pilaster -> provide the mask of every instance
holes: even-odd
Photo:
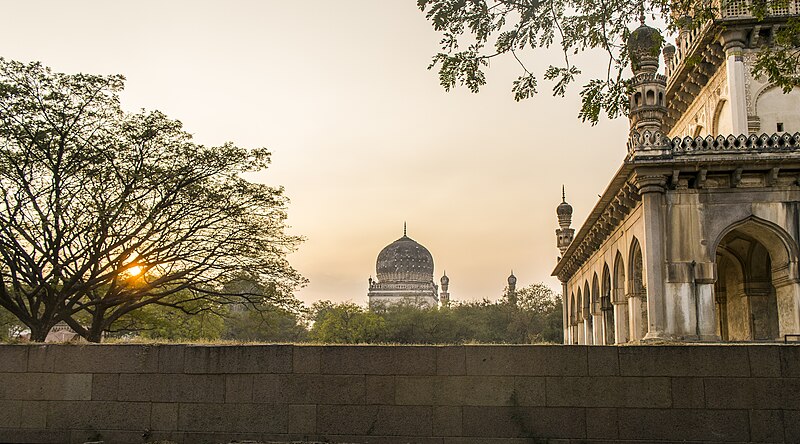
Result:
[[[642,214],[644,233],[642,243],[643,263],[647,292],[648,332],[643,339],[666,339],[666,322],[664,292],[665,270],[664,223],[663,200],[667,178],[663,175],[636,175],[634,183],[642,197]]]
[[[743,52],[746,41],[746,34],[744,30],[736,29],[732,29],[721,32],[720,42],[723,46],[725,52],[726,62],[726,68],[732,123],[732,133],[736,135],[748,133],[747,103],[745,86],[746,76]]]

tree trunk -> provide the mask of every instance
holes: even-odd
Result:
[[[104,318],[106,310],[102,307],[98,306],[93,314],[92,321],[91,325],[88,327],[86,336],[84,337],[88,342],[95,343],[100,343],[102,340],[102,335],[104,327]]]
[[[43,326],[37,326],[35,327],[31,327],[30,341],[35,342],[44,342],[46,339],[49,332],[51,328]]]

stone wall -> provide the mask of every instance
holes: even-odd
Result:
[[[651,442],[800,442],[800,346],[763,345],[586,347],[582,346],[338,346],[28,345],[0,346],[0,442],[54,443],[104,440],[108,443],[137,443],[168,439],[180,443],[224,443],[236,440],[354,443],[493,444]]]

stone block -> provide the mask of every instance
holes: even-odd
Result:
[[[187,345],[158,345],[158,373],[184,373],[184,356]]]
[[[755,442],[761,442],[765,443],[770,442],[784,442],[784,433],[783,412],[780,410],[750,410],[749,414],[750,418],[750,426],[751,440]]]
[[[551,440],[533,440],[525,438],[485,438],[463,437],[445,437],[443,444],[534,444],[554,444]],[[568,440],[563,440],[557,444],[570,444]]]
[[[710,409],[782,409],[784,387],[780,378],[706,378],[704,382],[706,407]]]
[[[614,440],[618,439],[618,435],[617,415],[616,410],[612,408],[590,408],[585,410],[586,414],[586,431],[587,439],[592,440],[603,439]]]
[[[247,374],[233,374],[225,376],[225,403],[251,403],[253,400],[253,375]]]
[[[74,444],[84,444],[90,442],[113,443],[138,443],[145,442],[149,443],[156,442],[184,442],[184,434],[181,432],[159,432],[136,430],[138,431],[107,430],[88,429],[84,430],[71,430],[69,434],[70,438],[69,443]]]
[[[406,436],[423,437],[432,435],[432,408],[425,406],[386,406],[320,405],[317,410],[317,432],[321,434],[347,435]]]
[[[183,374],[171,374],[143,375],[121,374],[119,377],[118,400],[123,401],[181,402],[225,402],[225,375]]]
[[[397,375],[437,375],[437,348],[429,346],[392,346],[394,366],[393,373]]]
[[[49,444],[59,444],[68,443],[70,439],[70,433],[66,430],[25,429],[9,428],[0,428],[0,442],[7,443],[26,443]]]
[[[46,414],[47,408],[46,401],[12,400],[0,400],[0,430],[4,428],[39,429],[46,429]]]
[[[512,401],[512,405],[531,406],[546,406],[546,377],[524,377],[518,376],[514,378],[514,391],[516,400]]]
[[[95,401],[113,401],[117,400],[118,393],[119,375],[117,374],[94,374],[92,377],[92,388],[91,399]]]
[[[314,434],[316,431],[316,405],[288,405],[288,433],[307,434]]]
[[[785,443],[800,443],[800,411],[796,410],[783,410],[784,434]]]
[[[151,429],[158,431],[174,431],[178,429],[178,403],[151,403]]]
[[[710,410],[688,409],[618,409],[618,415],[619,436],[620,440],[667,441],[708,441],[710,436],[717,442],[726,442],[730,441],[749,442],[749,416],[747,410]]]
[[[560,346],[478,346],[466,346],[466,369],[468,375],[533,376],[563,375],[568,376],[587,376],[587,347],[581,346],[564,347]]]
[[[781,377],[781,369],[780,348],[776,346],[767,346],[753,345],[748,347],[747,346],[749,359],[751,376],[756,377]]]
[[[432,427],[434,436],[462,436],[462,407],[458,406],[438,406],[433,408],[433,422]]]
[[[464,346],[442,346],[436,348],[436,370],[438,375],[466,375],[466,352]]]
[[[7,373],[0,374],[0,378],[3,382],[0,386],[0,399],[35,400],[90,400],[92,392],[92,374],[64,374],[42,373]]]
[[[46,353],[55,355],[55,364],[51,370],[60,373],[154,373],[158,371],[158,346],[118,344],[112,345],[84,344],[82,345],[56,345],[46,346]],[[46,357],[42,361],[48,364],[50,358]]]
[[[800,410],[800,379],[796,378],[782,378],[779,383],[781,388],[781,408],[785,409]]]
[[[4,345],[0,344],[0,373],[25,372],[27,371],[28,359],[28,351],[29,347],[24,345]]]
[[[253,376],[253,385],[252,402],[257,403],[278,404],[287,402],[286,398],[287,390],[282,386],[285,382],[286,375],[270,374],[257,374]]]
[[[374,404],[395,405],[395,377],[391,376],[365,375],[366,395],[366,404]]]
[[[587,358],[588,372],[589,376],[617,376],[620,374],[619,369],[618,347],[614,346],[597,346],[593,347],[587,347]]]
[[[548,438],[581,439],[586,438],[586,426],[584,409],[576,408],[520,407],[486,406],[464,406],[463,411],[462,422],[463,436],[468,437],[513,438],[542,439]]]
[[[322,374],[368,374],[389,375],[394,374],[394,354],[391,346],[324,346],[321,351],[320,366]]]
[[[53,349],[59,346],[51,345],[28,345],[28,354],[27,371],[32,372],[53,372],[54,370],[56,358],[56,354]]]
[[[800,378],[800,345],[794,345],[790,346],[780,346],[781,370],[781,375],[784,377]]]
[[[671,382],[669,378],[610,377],[578,378],[571,377],[548,377],[546,383],[547,406],[570,407],[670,407],[672,403],[671,394]]]
[[[178,427],[180,431],[207,432],[218,432],[287,433],[288,425],[288,410],[285,405],[251,404],[189,404],[181,403],[179,408]]]
[[[291,373],[293,364],[292,351],[293,346],[287,345],[243,345],[238,346],[187,346],[184,351],[184,373],[224,374],[241,373]]]
[[[703,379],[699,378],[690,378],[671,378],[672,390],[672,408],[705,408],[705,400]]]
[[[47,427],[53,429],[80,429],[133,430],[144,430],[150,427],[150,404],[143,402],[86,401],[49,401],[47,411]]]
[[[506,376],[451,376],[429,377],[413,377],[397,376],[396,381],[395,401],[399,405],[512,405],[515,394],[515,382],[514,377]]]
[[[680,376],[703,377],[723,376],[744,377],[749,376],[750,372],[747,347],[718,346],[631,346],[618,348],[621,376]]]
[[[278,388],[286,393],[278,397],[291,404],[365,404],[365,375],[331,375],[309,374],[299,374],[297,375],[282,375]]]
[[[293,345],[293,373],[320,373],[321,351],[322,348],[318,346]]]

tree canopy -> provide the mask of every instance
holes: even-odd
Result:
[[[632,26],[647,18],[656,23],[666,23],[667,31],[675,31],[680,28],[695,29],[720,15],[720,1],[668,0],[417,0],[418,8],[425,13],[435,30],[442,34],[441,51],[433,56],[429,69],[437,67],[441,84],[447,91],[461,84],[476,93],[486,83],[485,70],[492,58],[505,55],[513,58],[519,63],[521,74],[513,82],[512,91],[516,101],[533,97],[538,91],[540,76],[551,82],[553,95],[564,96],[568,86],[580,78],[582,71],[573,61],[575,55],[588,51],[599,51],[606,60],[605,76],[586,80],[581,90],[582,106],[578,117],[595,125],[602,113],[613,119],[628,112],[628,74],[624,71],[630,62],[627,49],[627,40]],[[766,75],[771,83],[779,84],[787,92],[800,84],[800,19],[793,18],[776,30],[772,46],[765,46],[759,54],[754,69],[755,74]],[[557,45],[564,56],[562,63],[548,66],[542,73],[534,72],[525,61],[524,53]],[[788,5],[788,0],[743,1],[756,19],[763,20],[771,8]]]
[[[271,155],[265,148],[247,149],[228,143],[218,146],[197,145],[179,122],[157,111],[123,112],[118,96],[125,82],[121,75],[58,74],[38,63],[26,64],[0,59],[0,304],[30,329],[32,340],[43,340],[52,326],[62,320],[89,341],[99,341],[103,332],[125,315],[154,303],[190,313],[213,311],[229,303],[260,304],[266,302],[281,305],[304,279],[286,262],[286,256],[302,239],[285,233],[286,199],[282,189],[247,181],[240,174],[266,169]],[[243,276],[271,291],[266,292],[229,291],[224,285]]]

